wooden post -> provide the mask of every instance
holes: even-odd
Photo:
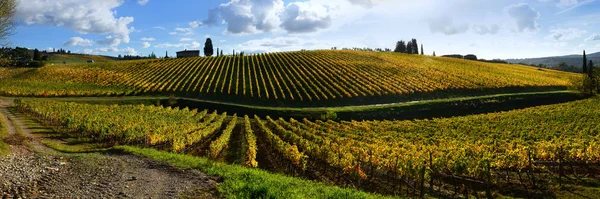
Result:
[[[425,175],[426,161],[423,162],[423,167],[421,168],[420,177],[420,198],[424,198],[425,193],[424,192],[425,188],[424,190],[425,182]]]
[[[486,198],[491,199],[492,197],[490,189],[491,177],[491,170],[490,166],[491,168],[489,161],[486,166],[487,166],[486,171],[487,169],[486,176],[487,174],[486,179],[486,183],[485,181],[486,187]]]
[[[530,176],[532,183],[533,186],[536,187],[535,179],[535,175],[533,171],[533,166],[531,154],[531,150],[529,148],[528,150],[528,156],[529,168]]]
[[[430,193],[433,193],[434,189],[433,191],[434,185],[434,181],[433,172],[434,174],[433,167],[432,158],[432,154],[430,151],[429,156],[429,160],[430,176]]]
[[[563,170],[562,166],[563,162],[562,151],[563,151],[562,146],[561,144],[558,154],[559,152],[558,156],[559,158],[558,162],[559,160],[559,186],[562,187],[562,182]]]

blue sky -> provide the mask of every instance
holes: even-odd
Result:
[[[465,54],[472,53],[484,58],[522,58],[582,53],[584,49],[590,52],[600,51],[600,1],[592,0],[430,0],[412,1],[408,0],[20,0],[16,18],[20,24],[11,38],[13,45],[39,49],[62,48],[81,53],[111,55],[115,56],[119,54],[147,55],[153,52],[162,57],[167,50],[172,56],[177,51],[185,49],[202,49],[207,36],[211,38],[215,46],[229,53],[233,50],[251,53],[298,50],[303,49],[322,49],[349,47],[393,48],[396,41],[414,38],[424,45],[426,54]]]

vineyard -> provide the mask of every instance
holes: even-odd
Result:
[[[216,159],[231,150],[237,150],[241,164],[251,167],[258,167],[318,180],[388,194],[417,195],[425,193],[455,196],[462,194],[488,194],[513,189],[539,189],[545,179],[554,182],[577,178],[598,179],[600,159],[600,110],[590,108],[600,103],[599,97],[584,100],[512,111],[441,119],[402,121],[327,121],[300,119],[285,120],[268,117],[249,116],[239,117],[225,113],[140,105],[97,105],[39,100],[20,100],[17,104],[19,109],[71,136],[90,138],[98,142],[110,144],[130,144],[183,153],[197,151],[206,156]],[[543,178],[538,177],[540,173],[546,174]],[[238,142],[240,146],[230,146]]]
[[[14,69],[0,68],[0,94],[7,96],[101,96],[128,95],[169,95],[234,102],[297,105],[312,106],[314,102],[324,105],[328,104],[361,104],[395,102],[431,98],[443,98],[451,96],[468,96],[501,93],[531,91],[562,90],[571,85],[571,80],[578,77],[576,74],[516,65],[496,64],[427,56],[353,51],[299,51],[240,56],[201,57],[193,58],[170,59],[47,66],[39,69]]]

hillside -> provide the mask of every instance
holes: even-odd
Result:
[[[367,104],[462,96],[531,91],[562,90],[571,85],[571,79],[576,78],[576,74],[516,65],[484,63],[480,62],[428,56],[354,51],[300,51],[244,56],[203,57],[178,59],[164,59],[57,66],[49,66],[38,69],[0,69],[0,77],[5,77],[0,81],[8,83],[0,86],[1,95],[20,96],[24,95],[43,96],[136,95],[172,95],[253,104],[318,106],[336,104]]]
[[[558,66],[559,64],[563,62],[570,66],[575,66],[581,69],[582,63],[582,55],[566,55],[564,56],[558,56],[546,57],[536,58],[514,59],[510,59],[504,60],[510,63],[520,63],[532,65],[537,65],[542,64],[550,68]],[[596,63],[600,63],[600,52],[589,54],[587,56],[588,60],[592,60]]]
[[[87,63],[88,60],[92,60],[95,62],[110,62],[117,61],[117,58],[107,56],[91,55],[69,54],[50,54],[51,59],[50,63],[58,64],[62,64],[63,62],[69,64],[76,64]]]

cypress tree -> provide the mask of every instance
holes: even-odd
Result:
[[[594,68],[594,64],[592,60],[590,60],[588,66],[588,77],[591,79],[593,79]]]
[[[204,52],[205,56],[209,57],[213,55],[214,51],[212,43],[212,40],[209,38],[207,38],[205,43]]]
[[[412,43],[411,48],[412,54],[419,54],[418,43],[417,45],[417,40],[413,38],[411,42]]]
[[[399,50],[401,49],[400,45],[404,45],[402,43],[402,41],[398,41],[397,43],[396,41],[396,48],[394,48],[394,52],[398,52],[396,53],[401,52],[403,52]]]
[[[422,45],[421,43],[421,55],[424,55],[423,43]]]
[[[33,60],[38,61],[42,60],[41,59],[41,54],[39,50],[37,49],[34,50]]]
[[[412,41],[408,41],[406,44],[406,46],[405,53],[410,54],[412,54],[412,48],[413,44],[412,46]]]
[[[433,51],[433,55],[435,58],[436,54],[435,51]]]
[[[587,63],[587,59],[585,49],[583,52],[583,73],[586,74],[587,72],[587,67],[588,69]]]

